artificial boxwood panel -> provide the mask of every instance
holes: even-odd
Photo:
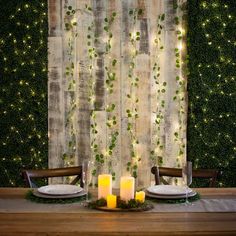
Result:
[[[1,21],[0,34],[0,125],[0,171],[1,175],[0,182],[0,186],[22,186],[23,182],[20,174],[21,168],[42,168],[47,166],[47,63],[47,0],[42,0],[38,1],[14,0],[8,1],[0,0],[0,17]]]
[[[187,137],[188,139],[187,151],[188,159],[193,160],[195,168],[215,168],[222,172],[218,182],[218,186],[236,186],[236,160],[235,156],[236,148],[235,142],[236,138],[236,101],[235,97],[236,91],[236,86],[235,82],[236,78],[236,0],[214,0],[210,1],[196,0],[188,0],[188,39],[189,69],[190,73],[188,78],[189,107]],[[206,181],[195,181],[194,184],[204,186]]]

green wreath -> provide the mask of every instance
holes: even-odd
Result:
[[[78,202],[85,201],[86,199],[86,195],[78,197],[70,198],[59,198],[55,199],[43,198],[36,196],[33,194],[33,190],[29,190],[26,195],[26,199],[32,201],[32,202],[41,203],[59,204],[66,204]],[[89,198],[91,198],[91,194],[89,194]]]
[[[186,199],[185,198],[177,199],[160,199],[149,197],[145,197],[149,200],[157,203],[165,203],[174,204],[185,203]],[[201,196],[198,192],[197,194],[191,197],[188,197],[188,201],[191,202],[197,201],[197,200],[201,199]]]

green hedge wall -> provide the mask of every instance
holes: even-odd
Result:
[[[198,168],[214,168],[218,169],[222,172],[217,186],[236,186],[236,159],[235,155],[236,147],[235,143],[236,139],[236,95],[236,28],[236,0],[189,0],[188,10],[188,43],[189,65],[190,74],[188,78],[189,104],[188,131],[188,158],[194,162],[194,166]],[[197,184],[204,184],[202,181]]]
[[[47,166],[47,63],[47,0],[42,0],[38,1],[14,0],[7,1],[0,0],[0,17],[1,21],[0,34],[0,125],[0,172],[1,176],[0,181],[0,186],[22,186],[23,182],[20,173],[22,168],[39,168]]]

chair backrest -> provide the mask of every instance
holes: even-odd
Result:
[[[161,167],[153,166],[151,169],[151,173],[154,174],[155,178],[155,184],[158,185],[161,183],[161,178],[162,176],[175,177],[182,177],[182,169],[180,168],[173,168]],[[216,185],[216,181],[218,174],[218,170],[212,169],[195,169],[194,171],[193,169],[192,176],[194,178],[202,178],[209,179],[209,187],[215,187]]]
[[[60,168],[52,169],[34,170],[23,170],[22,173],[24,179],[27,187],[34,188],[32,187],[37,187],[34,183],[32,179],[39,178],[59,177],[68,176],[76,176],[75,179],[69,184],[76,184],[80,179],[80,183],[81,187],[83,187],[82,174],[82,166],[78,166],[76,167],[72,167]]]

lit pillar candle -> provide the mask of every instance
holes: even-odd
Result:
[[[107,174],[102,174],[104,175],[99,175],[98,178],[98,199],[103,198],[107,199],[107,195],[113,194],[112,193],[112,176]]]
[[[117,203],[117,199],[116,195],[107,195],[107,207],[110,208],[116,208]]]
[[[134,199],[134,191],[135,181],[134,177],[121,177],[120,184],[120,196],[121,200],[128,201],[131,199]]]
[[[135,196],[135,200],[138,201],[142,202],[142,204],[145,200],[145,192],[143,191],[138,191],[140,192],[136,192]]]

